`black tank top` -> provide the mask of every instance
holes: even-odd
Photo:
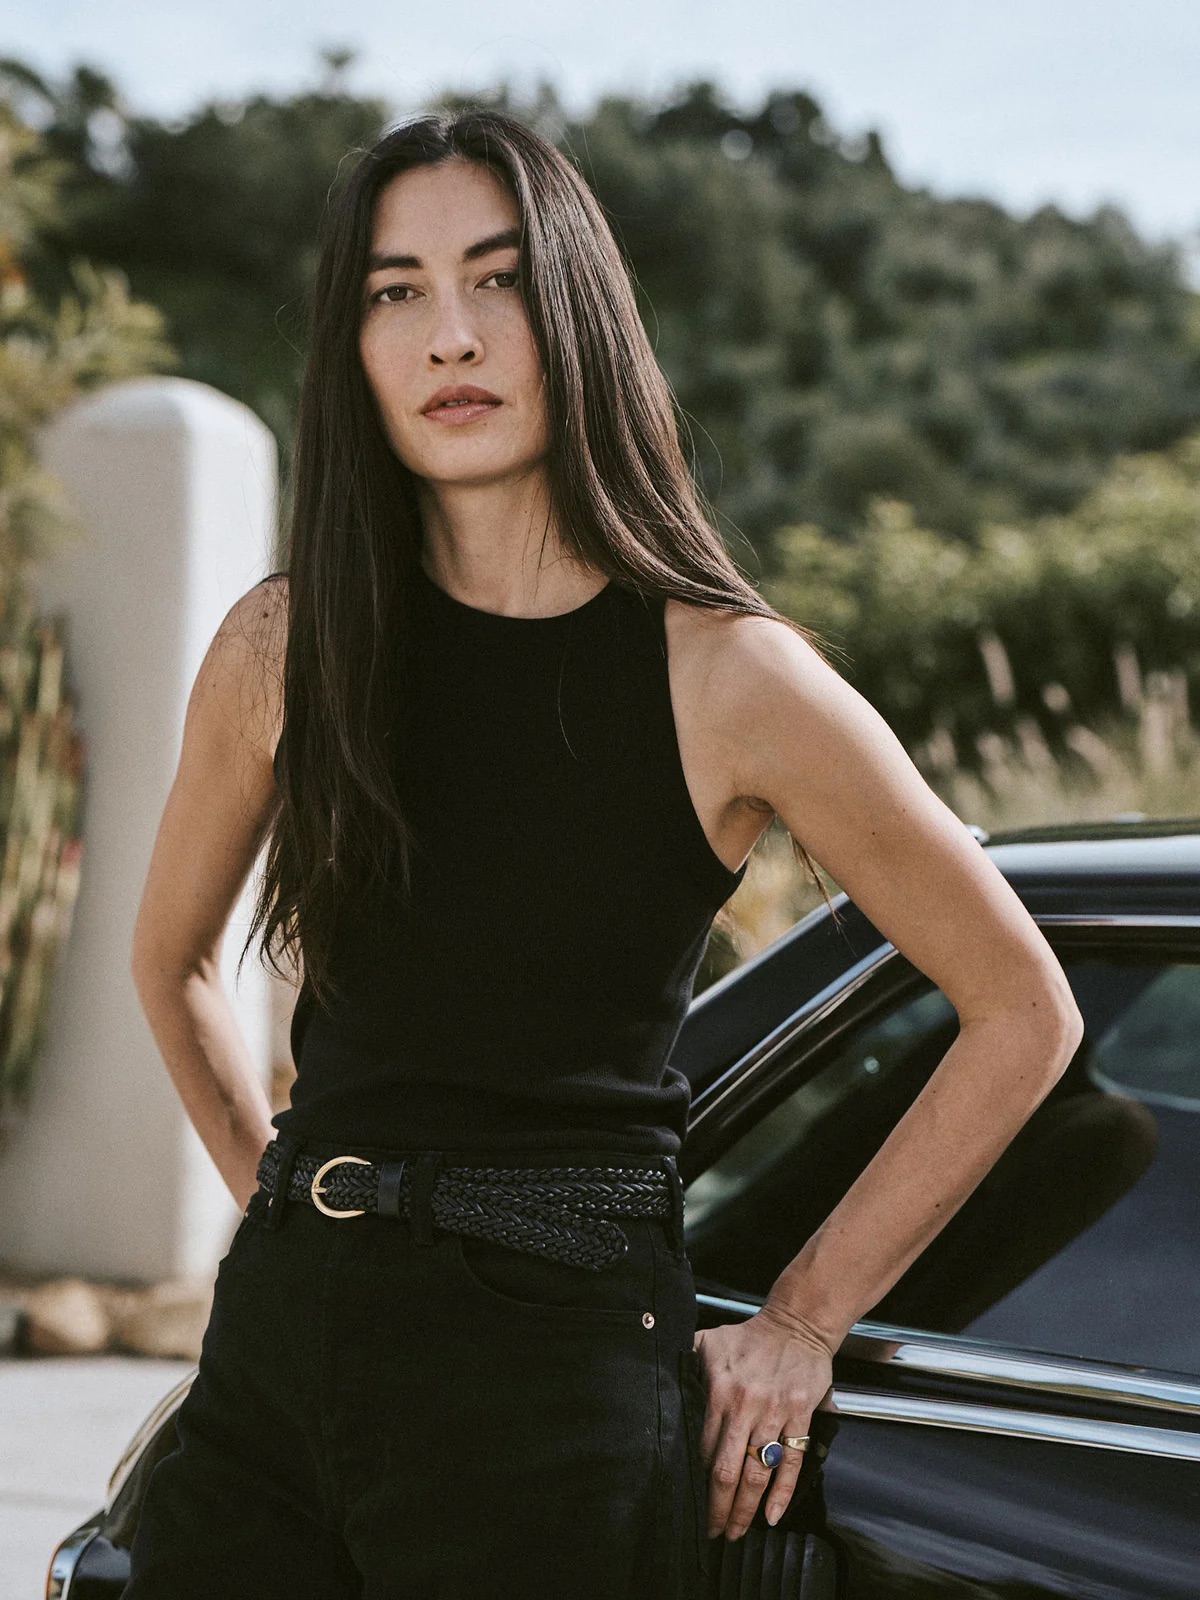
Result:
[[[512,617],[483,611],[451,597],[417,565],[414,571],[413,646],[392,738],[400,787],[423,848],[414,855],[412,901],[405,906],[386,882],[340,917],[333,963],[346,997],[328,1012],[302,984],[290,1032],[296,1070],[290,1105],[273,1116],[272,1126],[311,1139],[407,1148],[483,1149],[502,1146],[678,1153],[685,1136],[691,1086],[669,1062],[715,914],[743,879],[712,851],[685,784],[670,701],[663,603],[613,581],[581,606],[553,617]]]

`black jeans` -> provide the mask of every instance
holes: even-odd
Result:
[[[600,1163],[663,1165],[675,1186],[672,1219],[618,1218],[631,1243],[626,1256],[597,1272],[438,1229],[425,1200],[409,1222],[370,1212],[336,1221],[305,1202],[281,1202],[269,1225],[267,1191],[254,1194],[219,1269],[196,1377],[177,1413],[178,1444],[151,1473],[132,1547],[128,1600],[596,1600],[699,1600],[707,1557],[705,1472],[699,1448],[706,1396],[693,1343],[696,1321],[693,1275],[683,1244],[681,1183],[671,1158],[603,1152],[511,1149],[441,1152],[443,1160],[515,1165]],[[308,1143],[315,1152],[411,1158],[415,1151]]]

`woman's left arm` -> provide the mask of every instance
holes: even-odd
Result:
[[[846,1195],[775,1281],[761,1311],[746,1322],[697,1333],[709,1396],[703,1443],[711,1481],[709,1531],[735,1537],[747,1526],[768,1484],[767,1520],[775,1521],[789,1502],[803,1457],[790,1449],[773,1473],[745,1451],[768,1440],[807,1433],[809,1418],[831,1386],[832,1357],[855,1322],[878,1302],[969,1196],[1068,1066],[1084,1027],[1062,968],[1020,899],[963,823],[927,785],[883,717],[798,635],[773,619],[737,618],[727,632],[710,678],[710,705],[725,730],[739,796],[767,805],[893,945],[940,988],[958,1013],[960,1032],[924,1087]]]

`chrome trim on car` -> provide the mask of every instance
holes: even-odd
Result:
[[[697,1095],[689,1122],[689,1134],[749,1074],[759,1070],[788,1046],[799,1033],[817,1023],[843,1003],[876,973],[880,967],[900,953],[890,942],[885,942],[866,955],[790,1015]]]
[[[109,1478],[106,1491],[105,1511],[110,1512],[125,1480],[148,1443],[168,1416],[182,1401],[199,1371],[196,1364],[157,1402],[132,1435]]]
[[[1106,1400],[1119,1405],[1172,1412],[1185,1417],[1200,1417],[1200,1378],[1079,1358],[1024,1351],[1018,1348],[936,1334],[869,1321],[856,1322],[839,1350],[839,1357],[922,1373],[941,1378],[963,1379],[1061,1399]],[[698,1292],[696,1304],[739,1317],[753,1316],[760,1308],[760,1300]]]
[[[730,1312],[739,1317],[750,1317],[761,1309],[762,1301],[748,1297],[724,1296],[698,1291],[695,1298],[698,1306],[708,1307],[717,1312]]]
[[[1035,922],[1044,925],[1062,926],[1131,928],[1138,927],[1176,927],[1190,931],[1200,930],[1200,916],[1184,913],[1039,913],[1034,915]]]
[[[98,1515],[75,1529],[63,1539],[54,1551],[48,1567],[44,1591],[45,1600],[70,1600],[73,1592],[73,1580],[83,1553],[100,1531],[101,1522]]]
[[[1200,1434],[1125,1423],[1016,1410],[997,1405],[977,1404],[886,1394],[835,1384],[832,1394],[834,1412],[877,1421],[911,1423],[1047,1442],[1071,1444],[1174,1459],[1200,1462]]]
[[[955,1339],[937,1335],[922,1336],[919,1331],[872,1322],[856,1323],[840,1352],[848,1357],[943,1377],[963,1378],[1019,1390],[1075,1398],[1107,1399],[1118,1404],[1171,1411],[1200,1418],[1200,1380],[1165,1372],[994,1345],[983,1341]]]

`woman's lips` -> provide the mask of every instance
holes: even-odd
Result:
[[[441,405],[423,413],[426,418],[439,422],[452,424],[469,422],[494,411],[502,402],[471,402],[455,405]]]

